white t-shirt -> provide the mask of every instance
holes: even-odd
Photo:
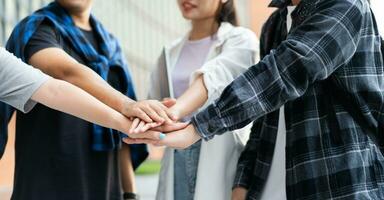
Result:
[[[186,41],[179,55],[179,57],[172,72],[172,76],[174,95],[176,99],[183,94],[189,86],[189,82],[191,74],[195,71],[201,68],[204,64],[206,60],[209,51],[214,41],[214,37],[210,36],[199,40],[191,41],[190,40]]]
[[[276,141],[272,163],[269,175],[265,186],[262,192],[261,200],[283,200],[287,199],[286,194],[286,169],[285,164],[286,158],[285,154],[286,140],[286,130],[284,110],[284,106],[281,106],[279,113],[279,120],[277,136]],[[295,6],[288,6],[287,27],[288,32],[292,26],[292,21],[291,14],[295,8]]]
[[[186,41],[181,51],[178,59],[172,72],[172,80],[174,96],[176,98],[180,97],[188,88],[191,74],[202,67],[206,61],[209,51],[212,45],[215,40],[215,37],[210,36],[199,40],[191,41]],[[188,120],[190,116],[186,116],[183,120]]]

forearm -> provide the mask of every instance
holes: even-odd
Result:
[[[171,109],[177,112],[179,118],[182,118],[194,112],[202,106],[204,105],[208,98],[208,92],[204,84],[203,75],[200,75],[193,83],[183,94],[183,95],[178,98],[176,103]]]
[[[36,53],[30,58],[28,62],[35,67],[40,69],[45,73],[53,77],[70,83],[82,89],[110,107],[122,113],[123,106],[126,101],[130,101],[130,99],[113,88],[95,72],[91,69],[79,63],[62,50],[57,48],[47,48]]]
[[[116,90],[111,86],[97,74],[90,69],[83,67],[83,70],[79,70],[72,74],[68,74],[64,77],[62,79],[86,91],[91,95],[110,107],[121,113],[124,108],[124,104],[127,102],[132,102],[134,101],[124,95],[120,92]]]
[[[127,132],[128,128],[130,126],[131,122],[122,115],[99,101],[98,100],[82,90],[66,82],[53,79],[48,81],[39,88],[32,97],[33,100],[43,104],[49,107],[75,116],[88,121],[123,132]]]
[[[215,135],[241,128],[260,117],[277,109],[287,102],[297,99],[307,92],[307,89],[316,82],[327,79],[331,74],[340,67],[346,65],[354,54],[358,45],[362,17],[355,6],[351,6],[349,2],[333,2],[338,5],[327,4],[321,6],[322,10],[305,20],[305,22],[291,31],[287,39],[274,49],[257,64],[252,67],[239,77],[232,82],[224,91],[218,100],[204,111],[196,115],[192,122],[201,134],[204,139],[211,139]],[[340,20],[330,15],[329,9],[334,9],[337,7],[341,8],[338,12],[346,13],[339,16]],[[348,29],[350,24],[356,25],[356,29]],[[346,40],[346,36],[351,36],[351,39]],[[322,27],[320,30],[313,27]],[[339,33],[335,35],[331,33]]]

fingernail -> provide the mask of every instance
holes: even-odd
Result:
[[[159,139],[162,140],[166,137],[166,135],[162,133],[159,135]]]

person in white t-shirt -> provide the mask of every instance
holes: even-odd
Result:
[[[255,63],[258,59],[258,41],[255,34],[250,30],[237,25],[234,0],[177,0],[179,7],[184,18],[191,21],[191,29],[183,38],[176,40],[170,45],[166,46],[153,73],[149,96],[150,99],[177,98],[176,104],[169,110],[176,116],[184,121],[188,121],[190,115],[199,110],[217,98],[224,88],[228,84]],[[243,129],[222,137],[218,137],[209,142],[201,142],[185,150],[176,150],[172,148],[167,148],[163,159],[157,195],[157,200],[185,200],[230,199],[233,181],[238,158],[248,137],[249,130]]]

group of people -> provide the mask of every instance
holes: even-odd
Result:
[[[161,200],[231,200],[259,199],[266,200],[299,199],[384,199],[384,47],[368,0],[272,0],[270,6],[277,8],[264,25],[259,42],[253,32],[238,25],[234,0],[177,0],[181,13],[185,19],[191,22],[191,28],[185,36],[164,47],[152,74],[148,100],[137,101],[129,69],[118,42],[91,13],[93,0],[57,0],[28,16],[17,25],[4,48],[0,48],[0,100],[10,105],[0,104],[1,136],[2,153],[6,139],[6,126],[13,112],[13,108],[17,108],[15,156],[16,156],[13,200],[50,200],[54,199],[99,200],[139,199],[135,186],[134,171],[148,156],[146,144],[167,146],[163,159],[156,199]]]

